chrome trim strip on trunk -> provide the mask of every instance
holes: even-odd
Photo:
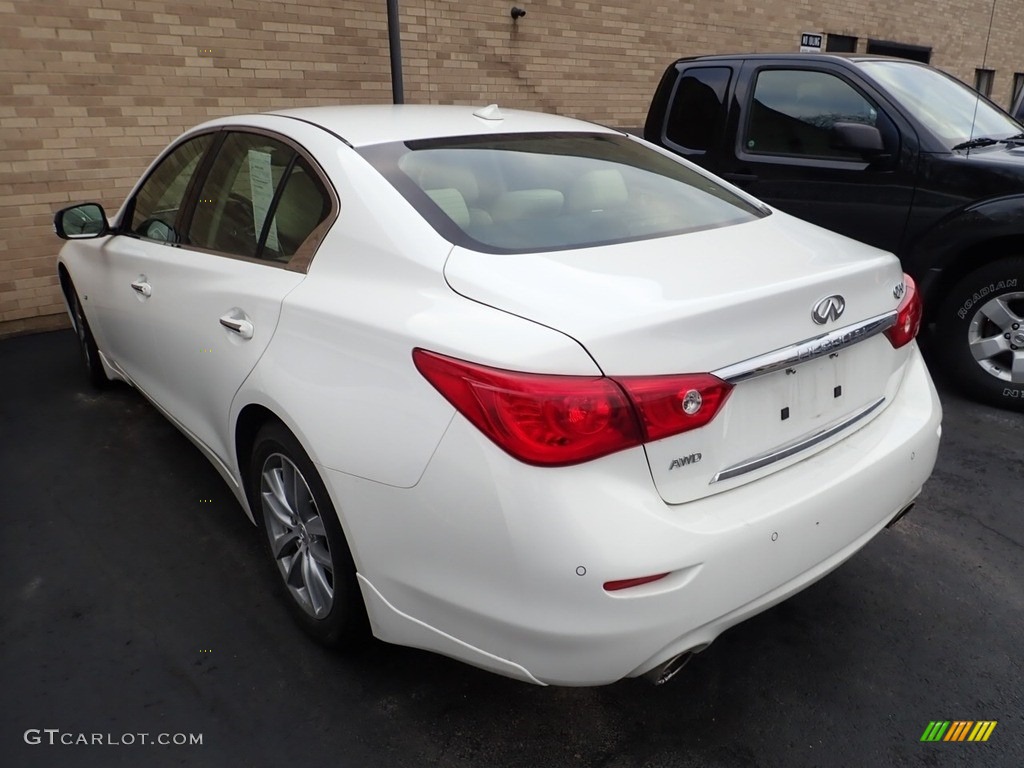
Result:
[[[885,331],[894,326],[897,319],[897,311],[892,311],[805,340],[710,372],[714,376],[734,384],[743,381],[797,365],[837,351]]]
[[[885,402],[886,398],[882,397],[867,406],[831,426],[809,436],[746,460],[720,471],[711,478],[710,484],[729,479],[751,472],[792,456],[826,440],[866,417],[877,409]]]

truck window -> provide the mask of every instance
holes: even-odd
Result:
[[[772,69],[761,71],[757,77],[743,145],[746,152],[803,156],[827,159],[861,160],[857,153],[831,147],[830,131],[836,122],[853,122],[877,126],[879,111],[844,80],[827,73],[805,70]]]
[[[688,69],[678,82],[665,129],[665,136],[667,140],[681,147],[703,151],[709,149],[716,140],[722,136],[725,111],[724,106],[732,70],[727,67],[699,67]]]

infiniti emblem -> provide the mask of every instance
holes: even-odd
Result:
[[[840,295],[833,295],[820,300],[814,307],[812,311],[812,319],[817,324],[822,325],[830,321],[837,320],[843,313],[845,309],[845,299]]]

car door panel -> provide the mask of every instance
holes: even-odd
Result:
[[[917,149],[912,130],[874,93],[836,67],[801,68],[797,65],[760,61],[744,63],[744,75],[737,80],[736,98],[745,106],[735,126],[736,148],[733,164],[722,169],[725,178],[734,180],[752,194],[796,216],[875,246],[898,251],[913,199]],[[886,142],[886,154],[873,162],[829,145],[829,126],[840,120],[866,123],[878,127]]]
[[[152,293],[143,298],[127,284],[118,290],[124,294],[125,319],[122,348],[127,354],[119,361],[137,387],[224,461],[231,455],[228,418],[232,398],[267,347],[276,327],[284,297],[304,280],[306,275],[267,265],[179,248],[171,248],[145,243],[141,255],[125,255],[120,271],[124,280],[145,276]],[[242,333],[224,325],[224,317],[241,324]],[[248,324],[252,335],[244,332]]]
[[[125,213],[127,233],[113,236],[102,250],[100,325],[111,358],[130,380],[183,429],[226,464],[230,464],[231,444],[229,416],[232,399],[267,347],[276,328],[284,298],[305,279],[305,271],[288,265],[337,207],[322,178],[294,144],[257,131],[226,131],[220,134],[212,152],[177,165],[155,191],[143,184]],[[167,163],[176,166],[173,151]]]

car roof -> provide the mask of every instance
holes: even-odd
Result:
[[[867,61],[894,61],[923,66],[930,66],[920,61],[878,54],[826,52],[821,53],[788,51],[790,52],[761,53],[712,54],[680,58],[676,61],[700,61],[733,60],[802,59],[816,61],[840,61],[857,63]]]
[[[492,119],[481,117],[492,107],[445,105],[404,105],[345,105],[323,106],[274,111],[269,114],[292,118],[316,125],[340,137],[354,147],[383,143],[458,136],[517,133],[577,132],[600,133],[620,133],[609,128],[583,121],[551,114],[500,108],[492,112]]]

